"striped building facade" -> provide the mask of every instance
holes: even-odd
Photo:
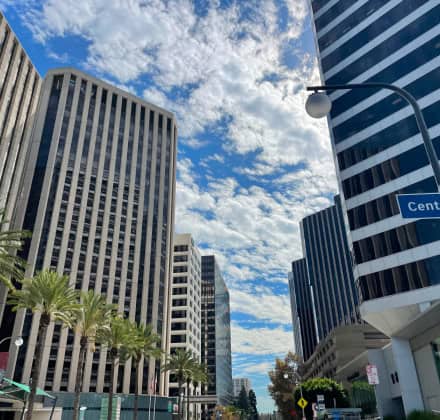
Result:
[[[331,330],[338,326],[351,324],[360,322],[357,293],[354,282],[352,267],[340,198],[339,196],[335,196],[335,205],[331,206],[304,218],[300,223],[304,257],[306,262],[308,277],[312,291],[317,329],[318,342],[325,338]]]
[[[329,92],[333,107],[328,120],[351,249],[355,261],[354,276],[360,298],[360,311],[363,319],[392,338],[392,350],[399,378],[402,405],[406,414],[415,409],[440,409],[440,369],[435,354],[440,338],[439,309],[440,297],[440,219],[407,220],[400,216],[396,198],[398,193],[427,193],[438,192],[412,109],[402,98],[388,90],[354,89]],[[440,4],[437,0],[310,0],[312,16],[322,82],[328,85],[371,82],[390,83],[405,89],[415,97],[424,115],[436,153],[440,153]]]
[[[29,134],[32,127],[33,118],[35,113],[42,81],[38,73],[4,17],[0,11],[0,209],[6,209],[6,219],[14,223],[14,209],[19,190],[20,181],[26,164],[26,155],[29,144]]]
[[[164,350],[170,349],[167,335],[170,261],[174,216],[176,141],[177,131],[174,116],[168,112],[77,70],[68,68],[49,71],[44,80],[38,113],[32,135],[28,169],[25,174],[21,208],[25,228],[33,232],[32,240],[26,252],[28,262],[27,276],[46,267],[70,275],[71,283],[79,290],[93,290],[106,296],[108,302],[116,304],[119,310],[132,320],[152,324],[156,332],[161,335]],[[41,383],[48,391],[73,391],[79,350],[79,337],[57,324],[51,324],[45,345]],[[8,371],[17,379],[27,383],[30,377],[35,344],[37,339],[38,317],[18,311],[11,334],[23,336],[25,344],[18,353],[11,345]],[[87,354],[83,392],[106,392],[109,386],[110,372],[106,350]],[[134,392],[136,377],[129,363],[120,368],[117,392]],[[159,377],[159,361],[150,360],[144,367],[140,381],[142,392],[147,393],[155,376]],[[165,381],[161,377],[156,391],[165,394]],[[2,322],[2,331],[12,327]]]

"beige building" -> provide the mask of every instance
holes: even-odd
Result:
[[[369,349],[381,348],[389,342],[389,338],[367,324],[354,324],[334,328],[317,346],[311,357],[305,362],[303,378],[308,379],[314,377],[326,377],[336,379],[338,369],[364,352]]]
[[[174,218],[175,168],[177,130],[173,114],[80,71],[70,68],[50,70],[44,80],[37,114],[31,138],[31,146],[18,217],[23,217],[25,228],[33,232],[31,244],[27,251],[29,276],[39,269],[48,268],[70,275],[71,283],[79,290],[93,290],[106,296],[108,302],[116,304],[120,312],[132,320],[153,325],[155,331],[162,336],[162,343],[166,348],[167,336],[170,259]],[[73,391],[79,350],[79,336],[57,324],[50,324],[42,364],[41,386],[53,391]],[[8,374],[26,383],[30,378],[39,320],[30,314],[18,311],[13,324],[13,335],[23,335],[24,343],[19,352],[11,345]],[[110,368],[106,350],[87,354],[83,392],[106,392],[109,386]],[[166,393],[164,382],[159,373],[159,361],[150,360],[143,368],[143,375],[138,379],[143,393],[148,393],[154,377],[158,377],[156,392]],[[117,392],[134,393],[136,377],[130,363],[119,368]]]

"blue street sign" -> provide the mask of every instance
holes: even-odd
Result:
[[[440,193],[428,193],[424,194],[404,194],[396,195],[402,218],[412,219],[427,218],[440,218]]]

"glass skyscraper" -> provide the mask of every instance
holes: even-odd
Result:
[[[293,326],[295,349],[296,354],[302,357],[305,362],[313,353],[317,344],[316,324],[308,273],[305,258],[292,262],[292,271],[289,275],[289,286],[291,302],[292,322]]]
[[[202,361],[207,367],[209,379],[209,383],[203,393],[210,395],[216,395],[218,404],[225,405],[229,405],[232,401],[233,395],[231,348],[230,312],[229,293],[227,287],[222,276],[218,265],[214,256],[202,256],[202,336],[201,349]]]
[[[356,323],[360,321],[358,306],[358,300],[353,277],[352,265],[349,250],[346,231],[344,223],[340,197],[335,195],[335,205],[329,207],[304,218],[301,222],[301,230],[303,249],[309,280],[313,295],[318,341],[323,339],[331,330],[338,326]]]
[[[404,409],[407,414],[412,410],[430,408],[434,388],[425,382],[430,378],[440,387],[438,379],[431,376],[434,364],[430,340],[440,336],[439,317],[433,311],[440,301],[440,223],[438,219],[410,220],[401,218],[395,194],[436,192],[437,189],[412,109],[405,100],[388,90],[366,89],[330,91],[332,109],[328,120],[349,237],[351,251],[354,258],[354,276],[361,302],[360,311],[363,319],[392,338],[392,346]],[[436,151],[440,155],[440,4],[438,0],[311,0],[311,5],[315,36],[322,81],[326,85],[371,82],[390,83],[405,89],[415,97],[421,107]],[[420,341],[416,341],[414,331],[418,331]]]
[[[109,303],[116,304],[120,312],[133,321],[151,324],[166,345],[167,341],[169,278],[174,212],[176,125],[172,114],[80,71],[68,68],[49,71],[45,78],[31,140],[31,146],[24,181],[19,215],[24,221],[24,228],[33,232],[32,241],[24,252],[28,262],[27,277],[46,267],[68,275],[77,290],[93,290],[106,296]],[[41,386],[54,391],[73,391],[79,351],[79,336],[55,323],[50,325],[42,365]],[[13,324],[5,317],[1,328],[5,335],[23,335],[24,344],[18,353],[13,348],[8,371],[17,379],[27,383],[30,378],[39,320],[29,312],[19,311]],[[110,375],[106,350],[87,354],[83,391],[102,392],[108,390]],[[134,392],[136,376],[129,363],[120,367],[117,392]],[[147,393],[155,374],[160,378],[159,361],[151,360],[144,367],[141,382],[143,392]],[[157,391],[164,392],[164,383],[160,381]]]

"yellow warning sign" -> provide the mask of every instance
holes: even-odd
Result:
[[[297,403],[299,407],[301,407],[303,409],[307,406],[308,402],[304,398],[300,398]]]

